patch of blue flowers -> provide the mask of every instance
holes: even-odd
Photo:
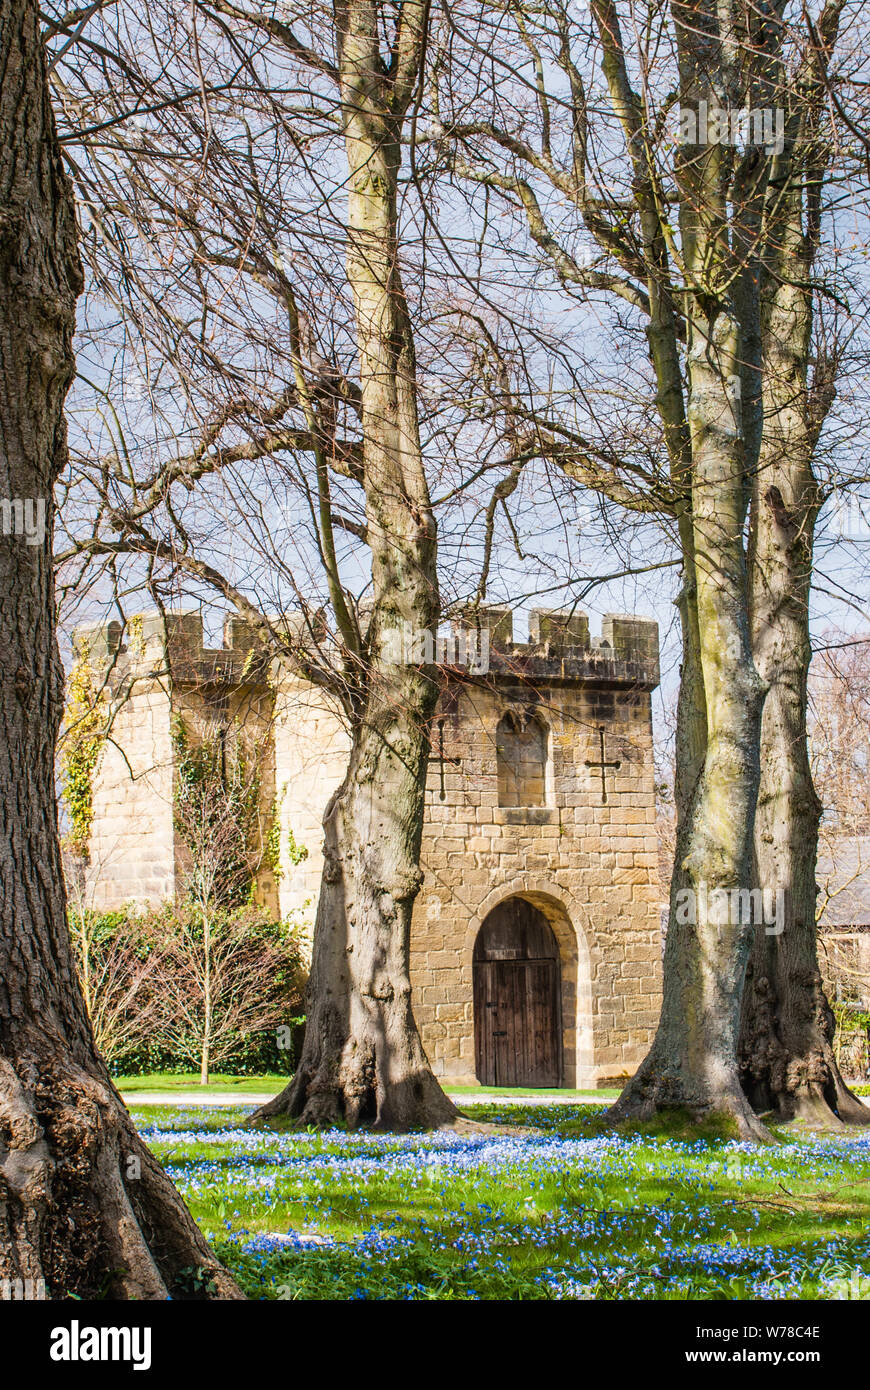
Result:
[[[870,1212],[861,1206],[870,1188],[870,1136],[849,1134],[759,1148],[733,1142],[656,1140],[591,1131],[587,1106],[488,1109],[485,1117],[506,1132],[383,1135],[366,1132],[280,1132],[243,1128],[244,1109],[216,1112],[169,1110],[139,1114],[140,1132],[163,1162],[220,1253],[252,1296],[272,1298],[733,1298],[870,1297]],[[834,1217],[830,1202],[812,1197],[843,1189],[848,1196]]]

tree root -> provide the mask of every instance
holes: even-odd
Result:
[[[34,1058],[19,1066],[0,1056],[0,1277],[27,1283],[54,1298],[106,1298],[154,1301],[168,1299],[242,1299],[243,1294],[216,1258],[173,1185],[139,1137],[112,1083],[69,1060]]]
[[[770,1131],[755,1113],[737,1084],[714,1086],[705,1078],[683,1075],[680,1071],[658,1069],[651,1052],[636,1074],[627,1084],[619,1098],[604,1116],[606,1122],[613,1125],[633,1123],[657,1127],[660,1131],[701,1132],[758,1144],[772,1142]]]
[[[254,1124],[282,1115],[322,1128],[344,1126],[353,1129],[363,1126],[376,1130],[402,1132],[421,1129],[429,1130],[454,1123],[459,1113],[428,1068],[424,1058],[419,1065],[402,1066],[399,1059],[386,1057],[374,1046],[344,1044],[339,1052],[332,1046],[307,1060],[304,1053],[295,1077],[278,1095],[255,1111],[247,1123]]]

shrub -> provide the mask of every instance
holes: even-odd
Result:
[[[211,915],[209,961],[206,973],[202,922],[195,905],[167,905],[145,913],[132,908],[110,913],[70,912],[70,928],[82,986],[97,1042],[113,1073],[135,1074],[155,1070],[182,1070],[201,1065],[205,1028],[206,986],[209,992],[209,1064],[215,1068],[238,1074],[288,1070],[293,1052],[282,1044],[298,1022],[301,1011],[302,955],[296,926],[272,921],[260,910],[249,906],[236,910],[219,910]]]

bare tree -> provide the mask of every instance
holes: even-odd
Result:
[[[739,1053],[744,1085],[758,1110],[774,1109],[784,1118],[800,1116],[817,1123],[870,1122],[867,1108],[845,1085],[835,1056],[833,1017],[824,994],[816,937],[816,862],[821,802],[813,784],[807,739],[807,685],[811,659],[810,602],[816,522],[827,492],[820,436],[835,398],[848,333],[837,323],[837,281],[825,273],[823,244],[825,235],[825,185],[832,182],[831,201],[839,196],[837,134],[830,121],[826,83],[846,6],[832,3],[824,7],[786,81],[785,31],[772,49],[765,79],[783,107],[783,147],[775,159],[768,199],[777,198],[778,212],[759,249],[756,263],[761,284],[757,349],[762,420],[757,465],[753,481],[750,598],[754,653],[767,690],[762,726],[762,767],[755,831],[755,873],[761,885],[775,885],[784,898],[785,914],[779,933],[757,930],[749,963]]]
[[[870,765],[870,668],[868,662],[868,636],[851,636],[844,631],[828,630],[816,650],[810,670],[810,756],[813,781],[822,806],[821,836],[829,863],[836,863],[836,845],[870,834],[870,791],[867,778]]]
[[[208,1084],[210,1066],[219,1069],[252,1034],[274,1032],[287,1024],[288,1010],[294,1003],[288,996],[286,977],[290,963],[287,950],[257,931],[258,922],[250,911],[233,913],[211,907],[204,914],[188,905],[181,905],[158,936],[157,947],[163,964],[155,1004],[152,1038],[174,1056],[200,1068],[202,1085]]]
[[[676,842],[661,1024],[653,1050],[613,1112],[618,1119],[681,1105],[696,1115],[725,1112],[747,1137],[764,1133],[742,1093],[750,1053],[758,1102],[790,1115],[828,1095],[841,1113],[865,1118],[836,1077],[828,1040],[813,1026],[818,979],[812,918],[805,915],[804,867],[796,858],[814,802],[800,767],[812,522],[822,499],[809,464],[831,401],[839,354],[820,352],[810,374],[813,311],[837,290],[812,274],[825,208],[821,193],[835,157],[837,129],[825,124],[830,71],[845,6],[827,3],[815,25],[799,12],[758,15],[751,5],[676,4],[639,13],[607,0],[593,0],[587,17],[554,0],[543,6],[505,5],[484,15],[466,7],[453,9],[443,50],[437,125],[424,136],[433,162],[469,186],[472,212],[489,226],[494,198],[513,212],[512,227],[525,226],[525,255],[551,271],[569,303],[605,315],[611,343],[629,344],[645,357],[659,436],[648,435],[652,464],[600,467],[602,433],[619,439],[625,430],[575,394],[538,391],[524,413],[543,453],[623,506],[659,512],[677,533],[682,559],[683,662],[677,727]],[[753,884],[756,872],[789,888],[792,915],[781,939],[765,938],[754,980],[774,1004],[766,1031],[736,1062],[745,971],[754,935],[751,923],[677,920],[676,903]],[[775,688],[764,730],[763,851],[753,837],[763,694]],[[769,814],[777,820],[777,849],[769,848]],[[770,1024],[780,1011],[783,1029],[775,1042]],[[751,504],[752,552],[743,543]]]
[[[0,1169],[0,1269],[5,1277],[44,1282],[57,1296],[97,1297],[107,1285],[117,1298],[157,1299],[185,1292],[183,1270],[200,1268],[210,1297],[239,1298],[238,1288],[219,1266],[177,1193],[137,1134],[96,1049],[75,971],[67,926],[54,791],[54,747],[61,714],[61,670],[56,642],[50,523],[32,545],[12,534],[0,538],[0,579],[5,619],[0,644],[3,671],[0,776],[3,786],[3,890],[0,916],[0,1088],[4,1138]],[[0,307],[0,468],[8,498],[42,499],[50,522],[53,484],[65,465],[64,399],[73,373],[72,334],[81,276],[72,196],[58,148],[36,6],[29,0],[14,0],[0,12],[0,185],[5,292]]]
[[[70,912],[70,932],[78,974],[96,1048],[107,1065],[111,1066],[132,1050],[147,1043],[153,1035],[157,1014],[155,984],[166,964],[140,920],[129,919],[108,929],[101,916],[78,905]]]
[[[192,1036],[198,1038],[200,1083],[208,1085],[210,1064],[228,1051],[233,1033],[244,1023],[268,1027],[270,1003],[278,1007],[277,996],[264,998],[263,987],[273,960],[256,965],[251,980],[251,992],[247,1006],[240,988],[245,973],[238,924],[221,918],[221,910],[240,905],[247,897],[265,850],[261,812],[261,749],[250,734],[214,719],[193,728],[179,716],[176,721],[174,744],[176,758],[174,823],[187,855],[182,870],[182,890],[195,908],[195,916],[181,914],[178,933],[168,943],[170,969],[169,994],[174,1006],[166,1010],[164,1028],[175,1041]]]
[[[744,529],[752,462],[747,456],[733,385],[744,369],[742,252],[729,233],[728,209],[738,168],[699,136],[676,152],[674,176],[665,170],[665,119],[677,99],[689,110],[716,104],[730,60],[714,9],[703,3],[672,6],[669,26],[656,37],[679,76],[679,94],[665,95],[651,65],[650,30],[634,30],[626,42],[619,8],[610,0],[592,0],[591,27],[578,28],[564,5],[517,9],[513,48],[528,75],[527,90],[537,109],[538,143],[517,136],[505,120],[440,109],[444,133],[473,152],[459,172],[505,197],[523,211],[530,235],[565,283],[614,297],[643,315],[668,477],[657,468],[650,482],[675,519],[682,555],[683,673],[677,731],[677,848],[667,940],[662,1018],[652,1050],[614,1109],[615,1117],[643,1116],[679,1105],[695,1115],[728,1114],[747,1137],[764,1133],[742,1094],[736,1064],[736,1039],[749,930],[722,930],[714,920],[679,921],[676,896],[688,888],[701,906],[703,885],[728,889],[749,881],[752,823],[759,771],[759,736],[763,689],[753,665],[748,622]],[[555,235],[533,185],[539,178],[575,209],[597,248],[599,264],[586,266]],[[592,43],[603,68],[604,92],[595,92],[596,112],[606,111],[607,132],[597,153],[590,118],[590,95],[574,47]],[[554,102],[566,116],[557,144]],[[559,91],[550,95],[547,70],[555,72]]]
[[[398,199],[402,136],[418,91],[428,15],[424,4],[354,4],[337,14],[274,18],[223,3],[194,11],[203,106],[180,101],[171,112],[180,160],[196,151],[203,183],[189,200],[148,143],[130,169],[123,215],[153,245],[165,238],[168,259],[187,272],[178,294],[190,303],[201,291],[203,332],[172,335],[165,302],[159,320],[165,355],[183,381],[196,438],[189,449],[136,476],[121,449],[89,472],[94,515],[59,559],[76,576],[79,560],[115,567],[122,557],[142,556],[152,592],[161,597],[161,574],[182,575],[229,598],[273,653],[326,690],[346,714],[352,745],[347,778],[326,811],[326,862],[315,931],[306,1047],[291,1091],[268,1108],[331,1124],[336,1118],[401,1127],[447,1121],[456,1113],[433,1077],[413,1019],[408,972],[410,914],[420,884],[419,857],[430,721],[440,685],[435,667],[393,662],[395,630],[432,631],[439,613],[434,520],[420,441],[414,340],[399,258]],[[178,500],[198,482],[224,484],[234,467],[262,461],[269,489],[280,457],[309,513],[311,548],[295,573],[273,543],[266,553],[300,607],[302,634],[265,613],[252,575],[240,580],[196,534],[197,502],[185,514]],[[305,166],[305,150],[292,121],[301,106],[314,141],[330,145],[323,164],[305,172],[318,202],[326,169],[330,208],[318,238],[334,276],[345,259],[336,298],[349,297],[327,353],[319,351],[319,334],[332,332],[322,312],[322,282],[301,283],[286,242],[296,236],[303,271],[312,258],[302,229],[283,230],[287,209],[280,182],[289,163]],[[223,333],[233,311],[256,302],[258,326],[268,297],[281,313],[281,332],[268,342],[279,367],[262,373],[243,356],[221,361],[212,329]],[[342,571],[339,534],[363,548],[370,576],[364,608],[356,601]],[[269,143],[276,165],[251,154],[252,127],[237,119],[238,95],[216,73],[246,71],[247,117]],[[84,197],[99,209],[105,170],[90,146],[79,176]],[[314,630],[318,606],[305,591],[312,569],[318,571],[334,625],[327,638]],[[217,386],[210,417],[199,413],[193,360]],[[120,246],[103,219],[95,233],[105,269]],[[248,481],[246,527],[270,526]],[[80,129],[83,79],[67,110]],[[213,41],[207,74],[202,17],[208,15]],[[347,189],[347,215],[336,219],[330,205]],[[141,264],[130,269],[142,303],[146,297]],[[107,107],[140,94],[103,92]],[[294,99],[275,81],[276,65],[288,76]],[[356,379],[339,361],[351,343]],[[114,145],[129,160],[130,144],[121,134]],[[152,183],[142,177],[146,163],[158,171]]]

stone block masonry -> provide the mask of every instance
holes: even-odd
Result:
[[[411,976],[414,1011],[434,1070],[448,1084],[473,1084],[502,1067],[513,1082],[540,1075],[546,1037],[555,1031],[559,1053],[555,1084],[596,1086],[631,1074],[652,1042],[660,1004],[660,929],[650,695],[659,680],[657,624],[634,616],[606,615],[600,639],[590,641],[587,615],[536,610],[527,645],[512,642],[511,613],[501,609],[473,615],[491,631],[490,670],[479,676],[459,667],[448,669],[433,725],[422,857],[424,879],[412,923]],[[172,715],[195,699],[223,700],[234,716],[256,722],[266,768],[264,794],[277,811],[280,849],[279,880],[263,884],[261,895],[275,911],[313,923],[321,868],[321,820],[328,797],[344,776],[349,742],[339,712],[321,690],[280,669],[267,676],[252,658],[251,633],[235,619],[227,624],[224,649],[204,649],[198,614],[174,616],[170,635],[171,683],[167,678],[162,628],[150,614],[141,619],[138,651],[119,655],[107,626],[85,633],[93,653],[114,661],[127,695],[95,780],[90,884],[95,905],[107,908],[132,900],[158,902],[177,891],[177,855],[172,826]],[[499,958],[476,961],[474,948],[489,914],[515,906],[514,944],[502,934]],[[529,956],[530,944],[549,934],[546,959]],[[482,1038],[487,1025],[497,1048]]]

